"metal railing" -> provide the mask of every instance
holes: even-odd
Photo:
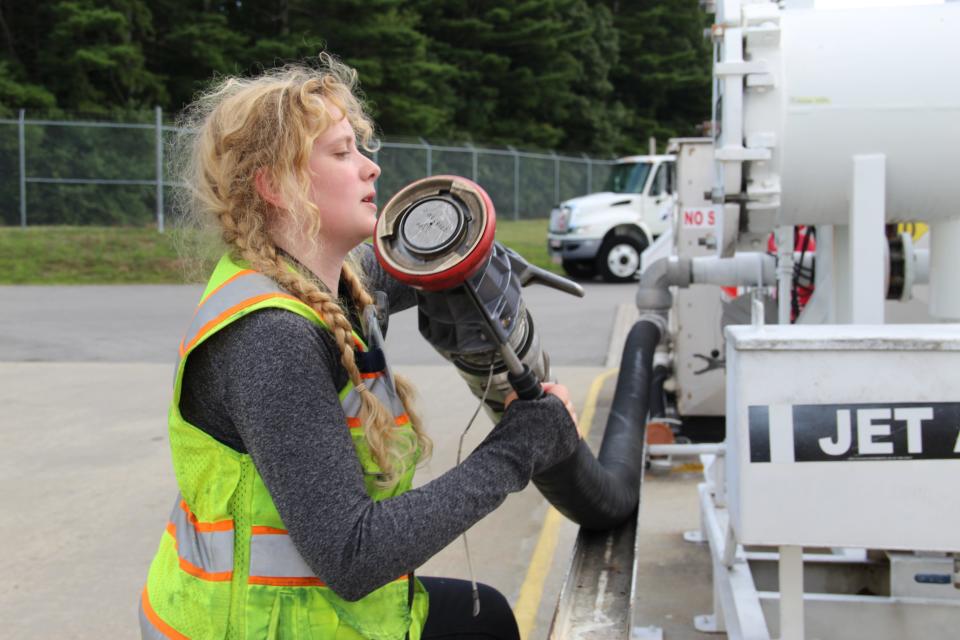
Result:
[[[17,119],[0,119],[0,225],[16,226],[65,224],[136,225],[154,224],[162,233],[167,219],[168,190],[178,186],[165,177],[165,148],[169,139],[180,130],[163,122],[163,110],[156,108],[151,122],[110,122],[27,119],[25,110],[20,110]],[[422,177],[445,173],[467,176],[482,185],[489,193],[500,216],[516,220],[548,217],[550,210],[558,201],[591,192],[605,181],[613,160],[518,150],[512,147],[500,148],[440,145],[420,138],[414,141],[383,141],[373,157],[384,169],[377,186],[378,197],[383,203],[405,184]],[[14,153],[17,161],[15,170],[12,161]]]

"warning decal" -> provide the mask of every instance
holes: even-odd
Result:
[[[781,463],[864,460],[931,459],[960,459],[960,403],[905,403],[875,404],[761,405],[748,407],[750,461],[754,463]]]
[[[716,225],[717,217],[715,211],[709,208],[706,209],[695,208],[691,209],[684,209],[682,213],[682,226],[688,228],[694,228],[713,227]]]

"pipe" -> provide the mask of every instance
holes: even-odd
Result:
[[[724,286],[765,286],[775,284],[777,275],[777,263],[775,257],[764,253],[745,253],[736,254],[729,258],[721,258],[709,256],[691,258],[691,282],[697,284],[710,284]]]
[[[645,427],[651,381],[653,354],[662,337],[662,329],[659,322],[648,318],[639,320],[630,331],[625,344],[614,396],[599,454],[595,459],[587,443],[582,440],[572,456],[532,478],[533,482],[548,501],[560,512],[586,529],[601,530],[609,529],[619,524],[634,512],[638,504],[644,459]]]
[[[696,444],[652,444],[647,446],[647,453],[652,456],[662,456],[693,457],[703,455],[725,456],[725,447],[724,443],[698,443]]]
[[[777,283],[777,261],[774,256],[757,252],[742,252],[728,258],[709,256],[680,258],[675,256],[662,258],[652,263],[643,271],[636,299],[638,308],[665,314],[671,307],[663,301],[671,299],[669,286],[687,287],[691,284],[710,284],[724,286],[767,286]],[[804,267],[812,264],[812,255],[804,258]]]

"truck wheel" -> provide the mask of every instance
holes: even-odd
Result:
[[[640,267],[640,256],[647,244],[631,236],[611,236],[603,242],[597,258],[597,267],[604,280],[608,282],[629,282],[634,280],[634,276]]]
[[[562,266],[565,272],[574,279],[589,279],[595,276],[597,272],[595,261],[589,260],[562,260]]]

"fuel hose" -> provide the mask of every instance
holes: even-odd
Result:
[[[594,456],[588,445],[583,440],[568,459],[535,476],[533,481],[543,496],[562,514],[587,529],[602,530],[613,528],[633,513],[638,505],[644,459],[645,428],[651,382],[651,371],[654,352],[660,340],[660,328],[655,322],[640,320],[633,326],[626,339],[614,395],[598,456]]]

